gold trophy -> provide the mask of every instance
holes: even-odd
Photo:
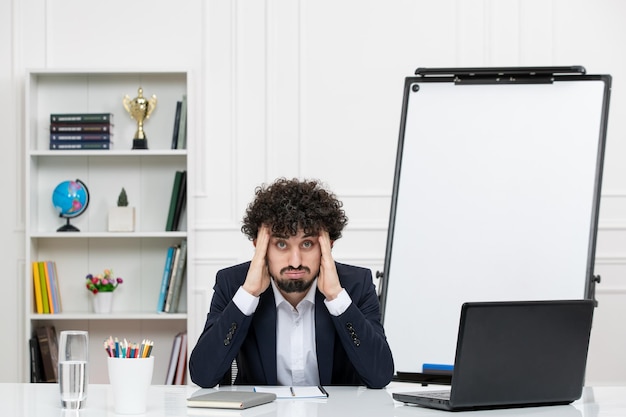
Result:
[[[154,94],[150,99],[143,98],[143,90],[140,86],[138,89],[138,96],[132,99],[127,94],[123,100],[123,104],[126,111],[130,114],[131,118],[137,121],[137,130],[134,137],[132,149],[148,149],[147,139],[143,129],[144,120],[148,119],[156,107],[157,102],[157,98]]]

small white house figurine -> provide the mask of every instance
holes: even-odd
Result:
[[[111,232],[133,232],[135,227],[135,207],[128,207],[128,201],[126,192],[123,187],[118,198],[117,206],[109,208],[108,225],[108,230]]]

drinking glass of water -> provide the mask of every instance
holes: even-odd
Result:
[[[58,373],[62,407],[66,409],[78,409],[84,407],[87,395],[88,375],[87,362],[88,364],[88,331],[83,331],[70,330],[60,332],[60,336],[58,358]]]

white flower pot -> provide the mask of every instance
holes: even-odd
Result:
[[[93,295],[93,308],[95,313],[102,314],[109,313],[112,311],[113,297],[114,292],[99,292]]]
[[[109,209],[108,220],[108,230],[111,232],[133,232],[135,228],[135,207],[112,207]]]

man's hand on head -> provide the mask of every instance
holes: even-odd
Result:
[[[258,232],[257,237],[254,241],[255,248],[255,252],[250,265],[245,281],[243,285],[243,289],[252,295],[257,297],[269,287],[270,283],[270,276],[266,259],[267,251],[270,239],[270,231],[268,225],[262,225]]]
[[[332,247],[332,242],[330,239],[328,231],[322,230],[318,238],[321,248],[321,258],[320,271],[317,284],[320,291],[325,296],[327,300],[334,300],[342,290],[335,264],[331,251]]]

